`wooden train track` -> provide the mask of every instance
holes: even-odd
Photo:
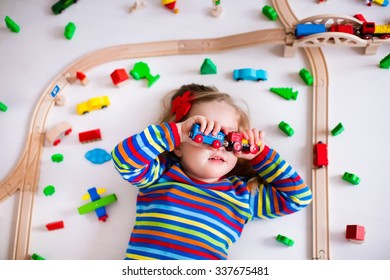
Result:
[[[320,141],[328,145],[328,84],[329,80],[326,62],[323,54],[320,48],[315,47],[303,48],[309,61],[314,79],[313,89],[312,126],[312,132],[313,146]],[[312,205],[313,213],[313,259],[330,259],[329,219],[328,196],[328,167],[317,168],[313,166],[312,173],[312,183],[313,201]],[[287,0],[272,0],[273,5],[277,10],[281,20],[287,30],[293,30],[293,26],[299,22],[290,8]],[[286,48],[289,48],[287,41]],[[285,54],[290,52],[285,50]],[[289,34],[290,38],[293,35]]]

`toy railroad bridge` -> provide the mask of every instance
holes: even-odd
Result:
[[[377,25],[373,22],[368,22],[363,18],[360,20],[354,17],[326,14],[328,15],[318,15],[301,20],[293,27],[287,29],[285,56],[294,56],[298,47],[311,47],[334,46],[359,47],[364,47],[364,54],[375,54],[377,49],[382,43],[386,42],[390,43],[390,40],[385,40],[390,38],[390,25]]]

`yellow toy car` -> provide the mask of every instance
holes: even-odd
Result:
[[[110,101],[108,97],[109,96],[102,96],[100,97],[96,97],[92,98],[85,102],[78,104],[76,108],[77,114],[81,115],[89,113],[91,111],[99,109],[103,109],[109,106],[110,105]]]

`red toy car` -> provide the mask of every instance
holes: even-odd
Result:
[[[321,141],[314,145],[313,154],[313,164],[318,167],[328,166],[328,157],[327,144],[323,143]]]

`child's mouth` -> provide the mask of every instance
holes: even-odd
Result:
[[[224,158],[223,157],[215,156],[208,159],[210,161],[225,162]]]

